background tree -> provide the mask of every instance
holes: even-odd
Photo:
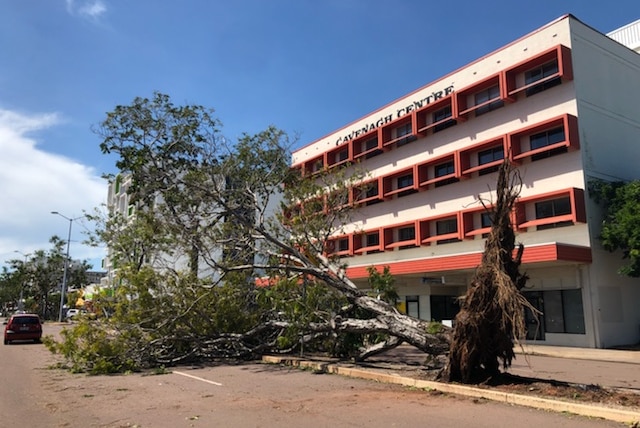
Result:
[[[23,309],[28,312],[40,314],[43,319],[57,319],[59,312],[61,286],[64,273],[66,240],[54,235],[49,239],[52,246],[49,250],[40,249],[34,252],[25,260],[17,259],[9,260],[9,268],[5,268],[0,276],[0,293],[5,306],[16,309],[21,295],[23,300]],[[86,285],[86,272],[90,267],[86,261],[69,261],[68,280],[68,289],[78,288]]]
[[[608,182],[600,180],[592,180],[589,184],[589,191],[591,195],[602,207],[604,211],[601,233],[599,237],[605,249],[611,252],[621,250],[623,259],[627,261],[619,270],[620,274],[627,275],[631,277],[640,277],[640,180],[625,182]]]

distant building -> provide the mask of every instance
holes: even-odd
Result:
[[[351,189],[350,198],[358,209],[344,235],[333,237],[333,249],[347,265],[347,275],[362,288],[367,287],[367,267],[391,267],[405,312],[421,319],[451,321],[457,313],[457,298],[465,293],[480,259],[491,222],[478,200],[490,201],[496,185],[496,170],[507,155],[517,165],[524,182],[513,216],[518,240],[525,245],[522,270],[531,277],[524,291],[529,301],[543,312],[540,327],[528,316],[528,338],[545,344],[601,348],[640,342],[640,280],[618,275],[622,255],[605,252],[598,239],[603,212],[589,195],[589,180],[631,180],[640,178],[640,89],[639,20],[606,36],[570,15],[566,15],[495,51],[293,152],[292,166],[305,174],[357,164],[371,174],[365,182]]]
[[[634,22],[624,26],[609,33],[606,35],[609,37],[637,52],[640,53],[640,19]]]
[[[89,271],[85,272],[87,283],[88,284],[100,284],[102,278],[104,278],[107,274],[107,272],[103,271]]]

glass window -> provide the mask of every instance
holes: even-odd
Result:
[[[378,147],[378,141],[377,137],[374,137],[374,138],[367,140],[363,142],[363,151],[367,151],[372,150]]]
[[[336,163],[339,162],[341,162],[348,159],[348,149],[344,149],[335,154],[335,159]]]
[[[347,238],[343,238],[338,240],[338,251],[348,251],[349,249],[349,239]]]
[[[366,194],[366,198],[371,198],[377,196],[378,196],[379,192],[378,186],[378,182],[374,182],[374,183],[367,187]]]
[[[413,186],[413,174],[408,174],[397,178],[397,188],[400,189],[407,187]]]
[[[563,127],[559,127],[552,130],[547,131],[532,135],[530,138],[530,146],[531,150],[533,150],[551,145],[565,141],[565,135]]]
[[[543,291],[544,311],[544,323],[546,332],[557,333],[585,334],[584,316],[581,289],[573,289],[569,290],[565,290]]]
[[[380,244],[379,237],[379,233],[375,233],[367,234],[366,237],[366,246],[368,247],[377,246]]]
[[[480,217],[481,221],[481,227],[484,228],[491,227],[492,225],[492,213],[487,212],[483,212]]]
[[[457,296],[448,296],[430,295],[431,315],[432,320],[440,322],[444,320],[453,320],[459,311],[460,309]]]
[[[536,219],[539,219],[571,214],[571,205],[569,197],[565,197],[552,200],[545,201],[539,202],[535,204]]]
[[[441,164],[435,166],[435,177],[440,177],[452,174],[455,172],[454,162],[452,161]]]
[[[452,110],[450,105],[445,108],[438,110],[433,113],[433,122],[438,124],[434,127],[434,132],[438,132],[452,126],[456,124],[455,120],[445,120],[452,117]],[[442,124],[437,122],[441,122],[444,121]]]
[[[453,161],[448,162],[444,163],[434,166],[434,172],[435,178],[437,178],[451,175],[455,173],[455,166]],[[435,187],[439,187],[459,181],[458,178],[450,177],[450,178],[435,182]]]
[[[498,146],[500,147],[495,147],[485,150],[478,152],[478,164],[481,165],[489,163],[495,161],[504,159],[504,150],[502,146]]]
[[[419,297],[417,296],[406,296],[406,303],[407,315],[408,315],[415,318],[419,318],[420,313],[419,308]]]
[[[412,130],[411,123],[408,123],[395,128],[395,137],[398,138],[408,135],[412,134]]]
[[[443,235],[457,232],[457,222],[455,218],[451,219],[436,221],[436,235]]]
[[[500,98],[500,90],[498,85],[496,85],[483,91],[478,92],[474,96],[475,105],[479,105],[484,104],[476,109],[476,116],[479,116],[493,110],[503,107],[504,103]],[[489,101],[496,99],[494,101],[489,103]]]
[[[541,80],[542,80],[559,73],[557,59],[550,62],[525,72],[525,85],[529,85]],[[530,96],[560,84],[561,82],[560,76],[553,79],[547,80],[531,87],[527,88],[526,92],[526,96]]]
[[[404,227],[399,229],[398,232],[398,237],[399,241],[405,241],[414,240],[415,238],[415,227],[411,226],[409,227]]]
[[[570,290],[562,290],[565,332],[575,334],[585,334],[585,328],[582,295],[581,289],[574,289]]]

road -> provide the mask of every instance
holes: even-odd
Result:
[[[359,427],[456,427],[465,426],[498,428],[503,427],[621,427],[621,424],[506,405],[483,400],[477,400],[332,375],[318,375],[308,372],[261,364],[247,364],[175,368],[170,374],[147,376],[136,374],[121,376],[81,376],[50,368],[55,360],[42,344],[13,344],[0,347],[2,394],[0,401],[0,426],[53,427]],[[45,323],[44,334],[56,334],[61,326]]]

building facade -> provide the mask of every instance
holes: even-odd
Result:
[[[604,251],[598,240],[602,209],[589,197],[588,184],[593,179],[614,181],[640,179],[637,164],[640,159],[640,57],[625,40],[615,41],[568,14],[523,37],[395,101],[294,152],[291,164],[305,174],[331,168],[363,168],[369,173],[366,180],[350,189],[350,199],[358,207],[343,235],[334,237],[334,250],[347,265],[347,275],[361,287],[366,287],[368,266],[391,267],[401,299],[401,308],[417,318],[449,322],[457,313],[457,297],[464,294],[481,259],[485,238],[491,225],[481,201],[490,205],[497,181],[496,167],[507,157],[518,167],[523,183],[513,215],[517,241],[525,244],[522,269],[530,278],[524,291],[528,299],[544,313],[538,326],[530,316],[528,338],[544,344],[601,348],[640,342],[640,281],[615,273],[622,263],[621,255]]]

